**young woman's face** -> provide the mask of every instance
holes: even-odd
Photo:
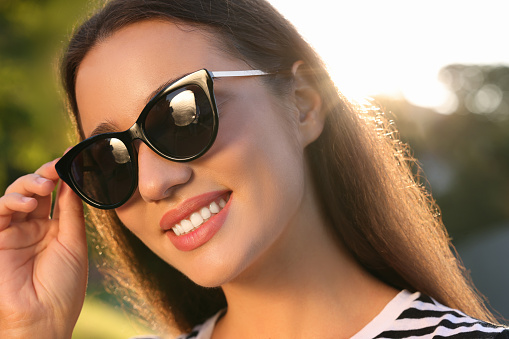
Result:
[[[139,178],[138,189],[128,203],[116,210],[121,221],[152,250],[164,260],[188,276],[197,283],[206,286],[217,286],[234,279],[260,261],[277,261],[278,254],[289,249],[286,239],[297,230],[303,234],[301,225],[311,222],[309,210],[304,198],[308,189],[303,156],[303,147],[299,141],[297,124],[287,122],[299,119],[296,110],[285,109],[281,98],[276,97],[259,77],[223,78],[214,81],[216,99],[219,107],[219,130],[217,138],[211,149],[199,159],[185,163],[172,162],[157,155],[141,142],[136,143],[139,166]],[[170,79],[174,79],[203,68],[213,71],[230,71],[251,69],[247,64],[222,52],[220,46],[201,31],[193,28],[160,21],[148,21],[129,26],[119,31],[92,49],[79,67],[76,85],[77,100],[84,133],[87,137],[100,125],[114,131],[124,131],[134,123],[153,92]],[[180,230],[190,227],[189,222],[199,224],[200,219],[195,213],[202,212],[206,220],[198,228],[187,234],[177,236],[172,229],[178,223]]]

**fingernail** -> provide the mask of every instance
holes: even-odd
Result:
[[[40,184],[43,184],[50,181],[50,180],[47,179],[42,177],[40,177],[36,179],[36,182]]]
[[[28,203],[32,201],[34,199],[30,197],[22,197],[21,199],[23,203]]]

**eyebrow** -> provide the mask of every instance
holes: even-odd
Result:
[[[159,87],[149,94],[145,100],[145,104],[146,104],[154,97],[165,88],[178,80],[192,73],[191,71],[191,73],[187,73],[170,79],[159,86]]]
[[[110,133],[118,131],[118,130],[114,124],[109,122],[103,122],[93,130],[89,138],[94,136],[97,135],[105,133]]]

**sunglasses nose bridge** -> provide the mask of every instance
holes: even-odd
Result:
[[[137,121],[128,131],[131,141],[131,143],[136,151],[137,147],[134,143],[136,141],[134,140],[139,140],[145,144],[157,153],[159,153],[151,144],[147,139],[140,124]]]
[[[137,139],[141,140],[145,142],[145,138],[141,127],[138,123],[135,123],[128,131],[132,141],[136,140]]]

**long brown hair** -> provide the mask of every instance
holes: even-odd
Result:
[[[295,61],[304,60],[311,81],[321,93],[327,115],[324,132],[306,151],[325,216],[331,221],[333,234],[339,239],[364,268],[386,283],[397,288],[422,292],[451,307],[459,309],[472,316],[493,322],[494,319],[467,278],[463,268],[452,252],[452,247],[433,200],[415,179],[412,170],[415,162],[404,145],[399,141],[392,126],[378,110],[349,103],[336,89],[320,59],[289,22],[264,0],[112,0],[76,30],[64,55],[61,69],[63,82],[67,93],[71,111],[81,137],[75,91],[76,74],[82,60],[90,49],[122,27],[145,20],[167,20],[193,25],[213,33],[231,54],[244,60],[254,68],[270,71],[289,70]],[[159,331],[168,332],[173,326],[184,332],[227,305],[221,288],[210,289],[198,286],[156,256],[122,225],[114,212],[90,209],[88,213],[93,225],[90,229],[96,246],[102,254],[101,268],[110,282],[109,287]],[[291,79],[283,75],[271,78],[269,84],[274,90],[291,87]]]

